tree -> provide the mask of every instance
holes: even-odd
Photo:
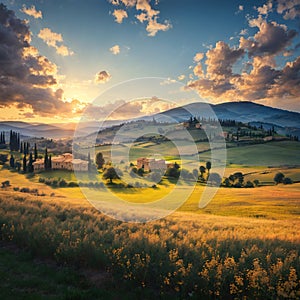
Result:
[[[275,174],[277,175],[274,176],[274,180],[276,184],[282,183],[285,176],[283,173],[279,172]]]
[[[112,182],[112,180],[115,179],[119,179],[119,177],[116,171],[113,167],[110,167],[104,171],[103,176],[104,179],[109,179],[110,181],[111,184]]]
[[[165,174],[167,177],[178,178],[180,174],[180,173],[179,169],[175,168],[175,166],[171,168],[169,168],[167,169]]]
[[[52,170],[52,157],[50,154],[48,162],[48,170]]]
[[[88,159],[87,157],[88,161],[88,171],[90,172],[92,168],[91,160],[90,156],[90,152],[88,152]]]
[[[143,168],[139,168],[137,171],[137,174],[142,177],[144,174],[145,173]]]
[[[15,160],[13,155],[11,155],[10,160],[10,167],[13,168],[15,167]]]
[[[212,165],[210,161],[207,161],[206,164],[206,168],[208,172],[208,176],[209,176],[210,170],[212,166]]]
[[[45,149],[44,160],[44,169],[47,170],[48,170],[48,164],[49,166],[48,160],[49,160],[48,156],[48,152],[46,147]]]
[[[103,159],[103,154],[100,152],[98,152],[96,156],[96,164],[98,169],[104,168],[103,167],[103,166],[105,162],[104,157]]]
[[[34,171],[33,162],[33,156],[31,152],[29,156],[28,168],[28,172],[31,173]]]
[[[207,181],[207,184],[211,186],[220,186],[220,185],[222,181],[222,180],[221,176],[217,173],[211,173],[211,175],[210,173]]]
[[[201,178],[203,179],[203,176],[206,171],[206,168],[204,166],[200,166],[199,169]]]
[[[35,162],[38,158],[37,144],[35,142],[34,147],[34,160]]]
[[[292,184],[293,182],[291,178],[287,177],[285,177],[282,182],[284,184]]]
[[[24,155],[23,160],[23,172],[26,173],[27,169],[27,162],[26,155]]]
[[[176,161],[174,164],[174,168],[177,170],[181,167],[179,165]]]

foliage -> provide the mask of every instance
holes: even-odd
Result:
[[[282,181],[283,184],[292,184],[293,182],[291,178],[287,177],[285,177]]]
[[[179,178],[180,174],[180,170],[174,166],[175,167],[169,168],[167,169],[165,173],[166,176],[168,177],[175,178],[175,179]]]
[[[103,154],[100,152],[99,151],[96,155],[96,158],[95,162],[97,166],[98,170],[99,169],[103,168],[103,166],[105,162],[104,157],[103,159]]]
[[[276,175],[274,176],[274,180],[276,184],[282,183],[285,176],[282,172],[280,172],[276,173]]]
[[[110,167],[106,169],[103,174],[103,178],[105,179],[109,179],[110,181],[111,184],[112,182],[112,180],[115,179],[119,179],[119,177],[115,169],[116,168]]]

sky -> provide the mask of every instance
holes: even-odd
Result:
[[[28,1],[12,0],[0,1],[0,112],[2,120],[13,120],[50,122],[77,122],[83,113],[95,117],[96,106],[102,105],[101,111],[111,110],[127,101],[125,93],[95,101],[100,95],[129,80],[148,77],[160,78],[161,85],[171,85],[164,97],[169,98],[173,83],[181,86],[177,99],[178,104],[195,101],[205,101],[213,104],[234,101],[249,101],[300,112],[300,0],[275,0],[265,1],[233,0],[229,1],[219,0],[204,1],[200,0],[70,0],[58,1],[32,0]],[[136,102],[135,112],[143,113],[147,112],[147,105]],[[135,104],[124,109],[124,119]],[[166,109],[165,105],[157,106],[156,111]],[[142,89],[142,85],[131,85],[136,89]],[[191,89],[198,97],[190,97]],[[153,90],[160,86],[154,83]],[[151,96],[157,96],[154,90]]]

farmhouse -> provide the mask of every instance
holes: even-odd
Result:
[[[165,169],[174,167],[174,163],[168,162],[162,159],[149,158],[143,157],[141,157],[137,159],[137,167],[138,169],[142,168],[145,170],[143,171],[149,172],[155,170],[165,170]]]
[[[55,170],[66,170],[73,171],[71,170],[78,171],[88,171],[88,161],[83,160],[79,159],[73,159],[73,155],[70,153],[64,153],[64,154],[52,158],[52,169]],[[34,170],[35,172],[44,170],[45,168],[43,159],[39,159],[33,163]]]

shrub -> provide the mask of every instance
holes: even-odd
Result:
[[[283,173],[279,172],[275,174],[277,175],[274,176],[274,180],[276,184],[282,183],[285,176]]]
[[[67,186],[67,182],[63,179],[62,178],[59,182],[59,186],[62,187],[66,187]]]
[[[38,181],[41,183],[45,183],[45,178],[41,177],[40,176]]]
[[[250,181],[247,181],[245,185],[246,188],[254,188],[254,184]]]
[[[282,183],[286,185],[287,184],[292,184],[293,182],[291,178],[287,177],[285,177],[282,182]]]
[[[78,187],[79,186],[77,182],[74,182],[72,181],[68,183],[68,187]]]

